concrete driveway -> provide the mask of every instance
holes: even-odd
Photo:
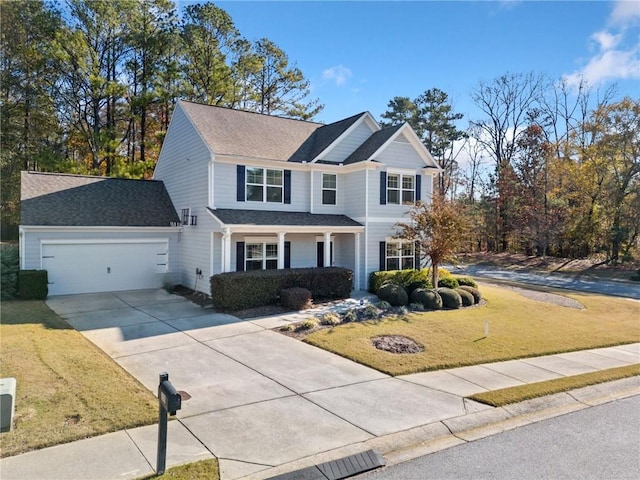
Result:
[[[46,301],[49,307],[104,351],[154,393],[157,389],[158,374],[166,370],[176,388],[188,392],[192,398],[184,402],[177,419],[211,452],[219,458],[223,480],[236,478],[322,452],[362,442],[374,437],[404,430],[463,415],[470,408],[489,408],[467,403],[461,396],[424,385],[391,377],[338,356],[271,331],[273,327],[299,320],[296,315],[242,321],[232,316],[213,312],[162,290],[148,290],[53,297]]]

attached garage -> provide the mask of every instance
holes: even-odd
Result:
[[[70,175],[23,172],[21,186],[20,260],[22,269],[37,269],[48,270],[49,295],[59,295],[157,288],[173,283],[177,265],[180,221],[162,182]]]
[[[49,295],[60,295],[76,293],[85,293],[153,288],[161,287],[169,267],[168,248],[168,241],[159,241],[124,239],[110,242],[100,241],[83,241],[59,243],[43,241],[42,246],[42,269],[48,271]]]

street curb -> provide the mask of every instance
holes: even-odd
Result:
[[[516,428],[625,398],[640,395],[640,375],[610,382],[595,385],[488,410],[484,410],[368,440],[311,456],[244,476],[233,480],[265,480],[272,477],[302,470],[326,462],[336,460],[372,449],[382,454],[386,460],[387,467],[466,443],[502,433]]]

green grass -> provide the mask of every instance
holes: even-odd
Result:
[[[519,402],[542,396],[554,394],[574,389],[634,376],[640,375],[640,363],[628,366],[615,368],[541,382],[480,393],[467,397],[473,400],[496,407],[500,407],[505,405]]]
[[[16,377],[17,387],[13,431],[2,434],[0,456],[4,457],[118,430],[157,423],[157,402],[156,397],[105,354],[51,311],[43,301],[9,301],[2,303],[0,333],[0,377]]]
[[[306,342],[392,375],[398,375],[447,368],[630,343],[640,341],[640,303],[624,299],[591,294],[573,293],[566,295],[581,302],[586,308],[581,310],[559,306],[526,298],[511,290],[483,285],[481,291],[487,304],[458,310],[416,313],[400,318],[391,318],[376,322],[346,324],[312,333],[305,338]],[[393,354],[378,350],[371,344],[371,338],[380,335],[400,335],[409,337],[426,347],[424,352],[416,354]],[[484,337],[485,323],[489,320],[489,337]]]
[[[209,459],[178,466],[167,469],[163,475],[150,475],[142,478],[139,480],[149,480],[153,479],[164,480],[219,480],[219,469],[217,459]]]

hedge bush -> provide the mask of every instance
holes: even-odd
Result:
[[[451,289],[455,289],[459,287],[459,283],[457,279],[453,277],[443,277],[445,278],[440,278],[438,282],[438,287],[443,287]]]
[[[380,300],[387,301],[390,305],[395,306],[402,306],[407,305],[409,300],[407,292],[403,286],[397,284],[391,283],[387,283],[380,287],[376,293],[376,294]]]
[[[417,288],[433,288],[431,281],[431,268],[422,268],[424,269],[393,270],[372,272],[369,277],[369,292],[375,294],[380,287],[387,283],[394,283],[402,286],[410,293]],[[443,268],[438,268],[439,278],[450,277],[451,273],[447,270]]]
[[[221,311],[232,311],[277,304],[280,299],[280,293],[284,288],[298,287],[305,288],[310,291],[314,299],[341,299],[349,297],[352,286],[352,271],[348,269],[335,267],[308,268],[235,272],[228,272],[215,275],[210,278],[211,295],[214,306]]]
[[[13,245],[4,245],[0,247],[0,300],[11,300],[16,298],[18,282],[19,262],[19,250],[17,246]]]
[[[454,290],[460,295],[462,302],[462,306],[466,307],[474,305],[475,302],[474,297],[471,293],[465,290],[465,289],[458,288]]]
[[[438,288],[437,293],[441,296],[444,308],[451,309],[459,309],[462,305],[462,299],[460,295],[454,290],[446,287],[441,287],[443,288]]]
[[[472,295],[474,299],[474,303],[477,304],[482,300],[482,297],[480,292],[478,289],[471,286],[464,285],[460,285],[459,289],[464,290],[468,292]]]
[[[282,290],[280,294],[280,303],[286,308],[298,311],[303,309],[310,308],[312,296],[311,292],[307,289],[299,287],[290,287]]]
[[[455,277],[458,282],[459,286],[467,286],[471,287],[476,288],[478,287],[477,282],[470,277],[462,276],[458,276],[460,277]]]
[[[48,275],[46,270],[19,270],[18,289],[18,298],[22,300],[45,300],[48,294]]]
[[[417,289],[412,292],[410,299],[412,303],[419,303],[423,305],[426,309],[435,310],[440,310],[443,306],[443,302],[441,297],[435,290],[423,289]]]

